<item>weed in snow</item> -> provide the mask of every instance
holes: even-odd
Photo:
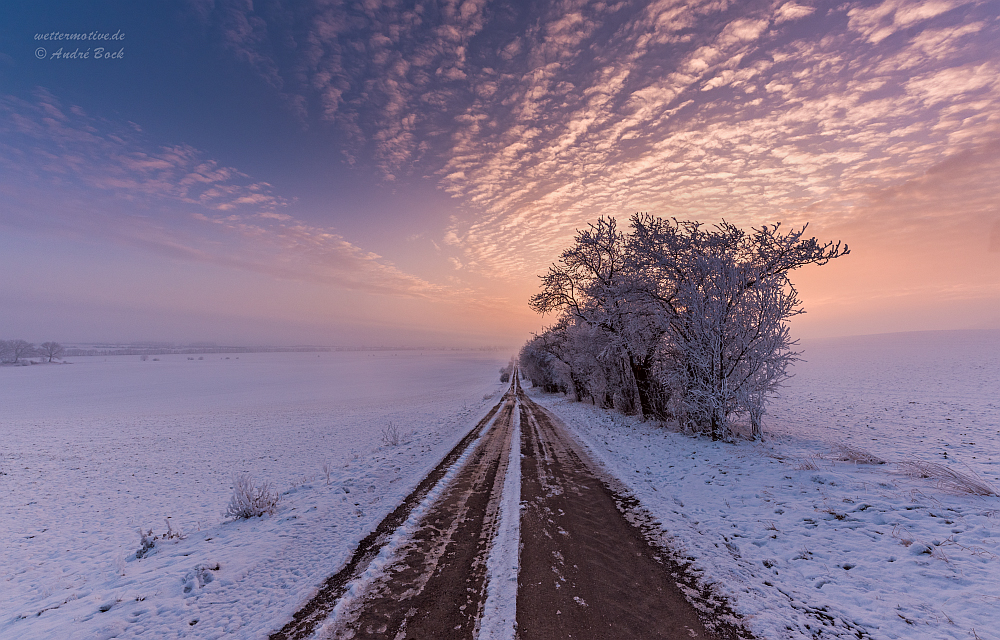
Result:
[[[839,452],[841,460],[848,461],[852,461],[856,463],[878,465],[885,464],[886,461],[864,450],[841,443],[833,444],[834,449]]]
[[[257,485],[251,476],[245,472],[234,477],[234,487],[233,494],[224,516],[236,519],[248,519],[274,513],[280,497],[278,493],[272,489],[271,484],[265,481]]]
[[[174,530],[170,522],[171,517],[165,518],[167,526],[167,532],[159,535],[154,535],[152,528],[146,531],[139,529],[140,541],[140,547],[135,554],[135,559],[138,560],[150,554],[153,550],[157,541],[174,539],[179,540],[184,538],[183,533],[179,530]],[[124,572],[123,564],[119,571]]]
[[[815,459],[810,457],[800,462],[795,468],[797,470],[813,470],[811,471],[819,470],[819,467],[816,462]]]

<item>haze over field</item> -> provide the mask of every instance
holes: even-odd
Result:
[[[1000,328],[1000,70],[998,5],[991,1],[721,2],[309,2],[192,2],[161,5],[11,2],[0,8],[0,336],[34,341],[209,340],[245,343],[516,345],[544,324],[525,304],[544,270],[579,228],[603,214],[626,218],[637,211],[709,222],[810,224],[811,234],[850,244],[852,254],[821,269],[804,269],[794,275],[809,314],[794,321],[795,334],[810,337],[908,330]]]

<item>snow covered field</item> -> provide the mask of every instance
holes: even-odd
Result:
[[[0,568],[0,638],[265,637],[291,615],[374,527],[486,412],[506,386],[498,382],[498,355],[463,352],[205,355],[203,361],[176,354],[141,363],[137,357],[74,358],[74,364],[0,368]],[[766,443],[713,443],[555,396],[529,392],[563,419],[661,522],[676,548],[762,638],[1000,638],[1000,498],[961,494],[928,478],[906,476],[897,463],[933,462],[1000,487],[1000,332],[939,332],[845,338],[803,343],[806,359],[766,417]],[[234,472],[272,482],[282,495],[275,515],[249,521],[223,522]],[[164,535],[167,517],[184,538],[158,541],[152,553],[138,560],[139,526]],[[838,442],[869,452],[887,464],[859,464],[841,459]],[[406,435],[398,447],[384,445],[381,432],[392,420]]]
[[[289,618],[323,579],[339,567],[358,543],[489,409],[504,389],[497,372],[504,358],[491,352],[401,352],[286,353],[195,356],[165,355],[142,363],[137,356],[72,358],[73,364],[0,368],[0,569],[0,638],[217,637],[264,637]],[[247,521],[223,522],[235,472],[271,482],[282,495],[275,516]],[[167,517],[184,538],[158,541],[152,553],[136,561],[140,527],[164,535]],[[405,434],[400,446],[385,446],[381,432],[391,421]],[[331,465],[329,484],[322,468]]]
[[[930,479],[902,475],[896,462],[920,461],[940,463],[963,474],[975,474],[1000,490],[1000,332],[928,332],[833,339],[803,343],[807,362],[797,363],[794,377],[766,415],[766,442],[728,444],[693,438],[556,396],[531,394],[558,414],[659,520],[681,554],[692,559],[694,568],[730,598],[751,629],[762,638],[843,637],[1000,639],[1000,498],[956,493]],[[834,445],[840,441],[889,461],[880,465],[842,461]]]

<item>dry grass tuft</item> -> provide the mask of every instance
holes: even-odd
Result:
[[[840,455],[840,459],[844,461],[851,461],[856,463],[878,465],[885,464],[886,461],[864,450],[846,444],[838,443],[832,446]]]
[[[387,426],[382,430],[381,435],[383,443],[389,446],[397,446],[401,443],[402,435],[397,425],[390,421]]]
[[[819,470],[819,467],[817,463],[815,458],[806,458],[793,468],[796,470]]]
[[[988,483],[972,473],[966,474],[958,472],[944,465],[937,463],[918,461],[895,462],[898,472],[911,477],[925,478],[933,480],[938,488],[968,494],[983,496],[998,496],[997,490]]]

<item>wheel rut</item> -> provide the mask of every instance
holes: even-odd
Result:
[[[706,628],[677,586],[673,575],[664,565],[664,551],[651,545],[637,528],[626,521],[618,507],[620,497],[593,471],[596,467],[553,416],[522,394],[520,398],[521,424],[522,480],[521,548],[517,603],[517,637],[526,640],[561,638],[597,639],[610,638],[651,639],[718,638]]]
[[[282,628],[269,636],[269,640],[300,640],[312,636],[317,627],[324,622],[347,591],[351,583],[359,578],[367,569],[398,528],[406,521],[414,509],[442,479],[505,404],[511,401],[513,393],[509,391],[445,457],[417,486],[396,509],[384,518],[375,529],[362,540],[352,556],[339,571],[325,580],[316,593]]]
[[[371,639],[381,638],[458,640],[475,638],[486,597],[486,565],[491,543],[495,536],[504,477],[510,452],[514,398],[512,393],[502,407],[494,424],[484,436],[458,474],[421,519],[411,536],[394,554],[394,559],[372,584],[366,585],[365,595],[346,608],[323,637]]]

